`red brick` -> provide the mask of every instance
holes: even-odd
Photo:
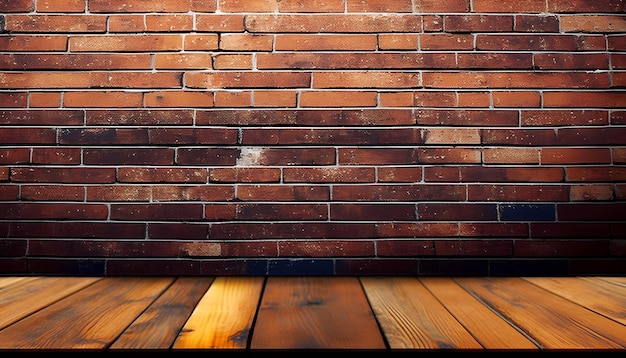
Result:
[[[36,147],[32,149],[32,164],[43,164],[76,165],[80,164],[81,160],[81,149],[72,147],[71,148],[59,147],[53,147],[49,148],[41,147]]]
[[[519,122],[519,115],[517,111],[497,110],[416,110],[417,119],[417,123],[423,125],[450,125],[471,127],[472,126],[517,126]]]
[[[318,35],[285,34],[276,36],[274,49],[277,51],[367,51],[375,51],[377,44],[377,37],[372,34],[363,35],[359,34],[341,35]]]
[[[521,124],[524,126],[554,126],[552,127],[575,125],[581,126],[604,125],[608,124],[608,111],[596,110],[523,110],[521,113]]]
[[[420,182],[422,179],[422,167],[379,167],[377,171],[378,175],[378,182]]]
[[[239,70],[252,69],[253,64],[253,60],[252,55],[248,54],[221,54],[213,56],[213,67],[217,70],[232,69]]]
[[[251,183],[255,182],[266,183],[276,183],[280,181],[281,177],[281,170],[277,168],[236,168],[213,168],[209,170],[209,182],[240,183]]]
[[[375,172],[374,168],[359,168],[325,167],[323,168],[283,168],[283,180],[285,183],[290,182],[325,183],[350,182],[375,182]]]
[[[162,126],[171,125],[191,125],[193,121],[194,112],[190,110],[144,110],[132,109],[130,110],[90,110],[86,111],[85,121],[87,125],[114,125],[121,126],[158,125]]]
[[[328,220],[328,206],[325,204],[276,204],[262,203],[260,204],[236,204],[236,212],[234,220],[253,221],[262,220],[267,221],[288,220],[286,221],[299,220]]]
[[[200,11],[207,12],[216,11],[216,0],[205,1],[197,0],[157,0],[153,1],[137,0],[89,0],[89,11],[92,12],[178,12]]]
[[[583,240],[556,240],[552,241],[548,240],[534,241],[517,240],[514,244],[514,248],[516,256],[521,257],[566,257],[570,258],[575,257],[601,257],[608,255],[608,241],[594,240],[587,241]]]
[[[594,166],[592,167],[576,166],[566,168],[566,174],[568,181],[575,182],[617,182],[626,180],[626,167],[616,166]]]
[[[438,256],[451,256],[474,257],[512,257],[514,250],[513,251],[514,241],[510,240],[435,240],[435,249]]]
[[[513,12],[530,13],[543,13],[548,11],[545,3],[541,1],[531,0],[520,0],[513,2],[502,2],[498,0],[472,0],[472,9],[476,12],[498,12],[509,13]]]
[[[253,102],[254,107],[297,107],[297,103],[298,91],[288,91],[290,90],[282,91],[262,90],[258,90],[253,93]]]
[[[85,201],[85,187],[81,186],[55,185],[22,185],[20,197],[23,200],[52,201]]]
[[[31,148],[3,148],[0,152],[0,164],[10,164],[29,163],[31,160]]]
[[[0,37],[0,47],[6,51],[34,51],[38,52],[43,51],[64,51],[67,49],[68,37],[67,35],[17,35],[13,34],[13,35]]]
[[[215,94],[214,106],[217,107],[242,108],[252,106],[252,91],[238,91],[234,92],[216,91]]]
[[[376,243],[376,251],[378,255],[383,257],[388,256],[435,256],[435,250],[433,240],[378,240]]]
[[[466,200],[465,185],[428,184],[382,185],[377,184],[375,185],[336,185],[332,187],[332,196],[334,200],[349,201],[428,201],[434,200],[453,201]]]
[[[86,8],[85,5],[86,3],[82,0],[38,0],[37,5],[36,12],[63,12],[67,13],[76,12],[84,12]]]
[[[540,92],[536,91],[493,91],[492,95],[494,107],[528,108],[536,108],[540,107],[541,101],[541,96]]]
[[[569,195],[566,187],[557,185],[553,186],[533,186],[525,185],[497,184],[492,185],[470,185],[468,188],[468,196],[470,201],[508,201],[531,202],[556,201],[565,201],[569,200]]]
[[[0,203],[0,218],[14,220],[105,220],[108,216],[108,209],[105,204],[63,203],[19,202],[21,203]]]
[[[45,15],[36,14],[32,15],[6,15],[5,22],[5,29],[13,33],[105,33],[107,16],[55,14]]]
[[[202,204],[153,204],[131,204],[122,203],[118,204],[111,204],[110,220],[122,220],[126,221],[139,220],[174,221],[197,221],[202,219]]]
[[[249,15],[245,17],[245,29],[253,34],[257,32],[264,33],[298,32],[307,33],[365,33],[388,32],[413,32],[417,29],[421,29],[422,25],[421,17],[410,15],[397,14],[347,15],[340,15],[336,14],[328,15],[309,16],[300,14],[296,15],[258,15]]]
[[[417,207],[418,218],[421,220],[434,221],[496,221],[498,214],[496,204],[467,204],[447,203],[443,204],[433,203],[428,203],[426,204],[418,204]]]
[[[535,15],[521,15],[515,16],[514,31],[521,32],[552,32],[554,33],[559,32],[559,20],[558,16],[541,14],[537,16]]]
[[[408,68],[412,69],[425,68],[456,68],[456,60],[454,54],[444,53],[416,53],[412,52],[404,53],[335,53],[320,53],[296,52],[294,53],[259,53],[256,57],[257,68],[262,69],[366,69],[374,68],[375,69],[404,69]]]
[[[117,170],[117,181],[125,183],[203,183],[207,183],[208,174],[206,169],[202,168],[158,168],[136,167],[122,167]]]
[[[234,199],[234,189],[230,186],[209,186],[205,185],[189,186],[164,185],[160,186],[152,186],[152,200],[157,202],[178,201],[229,201]]]
[[[189,32],[194,30],[194,19],[193,15],[187,14],[156,14],[154,15],[146,15],[145,20],[146,30],[150,32]]]
[[[222,144],[225,145],[229,144],[233,145],[237,144],[238,136],[238,130],[230,128],[149,128],[148,132],[150,143],[157,144],[186,145],[218,145]]]
[[[154,67],[157,69],[212,69],[212,57],[210,54],[198,53],[178,53],[176,54],[164,53],[154,55],[155,61]]]
[[[63,103],[64,107],[73,108],[97,108],[101,107],[116,108],[133,108],[142,107],[142,102],[143,96],[139,93],[133,93],[118,91],[108,91],[104,92],[98,91],[91,91],[87,92],[68,92],[63,95]],[[98,102],[94,102],[94,97],[98,97]]]
[[[363,257],[371,257],[375,255],[374,244],[372,241],[358,240],[341,241],[337,240],[329,240],[319,241],[307,240],[305,241],[281,241],[277,243],[278,249],[281,257]]]
[[[481,162],[481,153],[480,149],[474,148],[420,148],[417,152],[419,163],[479,163]]]
[[[419,45],[420,49],[425,51],[434,50],[470,50],[474,49],[474,36],[467,34],[462,34],[435,33],[431,34],[419,34]]]
[[[513,30],[513,17],[505,15],[486,15],[481,14],[477,15],[444,15],[444,30],[447,32],[482,32],[509,32]]]
[[[100,185],[98,186],[87,186],[87,201],[103,202],[101,201],[110,202],[127,202],[142,201],[146,202],[150,201],[152,197],[151,192],[151,188],[147,186],[125,185]]]
[[[570,191],[570,200],[575,201],[609,201],[615,199],[612,185],[591,184],[593,185],[579,185],[571,186]]]
[[[174,150],[167,148],[127,148],[97,148],[84,150],[83,157],[84,164],[91,165],[174,165]]]
[[[566,74],[558,73],[517,73],[511,72],[489,73],[465,72],[449,73],[451,72],[426,72],[422,75],[423,86],[426,88],[607,88],[609,85],[609,78],[607,73],[570,73]]]
[[[14,0],[0,3],[0,12],[4,13],[7,12],[30,12],[35,10],[35,0]]]
[[[622,12],[626,9],[623,1],[617,0],[609,0],[601,2],[590,0],[551,0],[548,5],[548,11],[557,12]]]
[[[307,91],[300,94],[300,105],[305,108],[310,107],[316,107],[320,108],[325,107],[348,107],[352,106],[363,107],[372,107],[377,105],[377,94],[373,92],[337,91]]]
[[[310,83],[310,74],[306,73],[264,72],[265,73],[253,72],[224,72],[202,73],[192,73],[185,74],[185,82],[188,87],[216,89],[223,88],[252,88],[256,87],[267,88],[288,88],[309,87]]]
[[[238,14],[196,14],[196,30],[206,32],[244,32],[245,29],[244,24],[244,15]],[[208,36],[211,37],[214,35],[209,34],[205,35],[203,33],[202,37]]]
[[[67,129],[59,129],[57,137],[57,143],[64,145],[114,145],[135,144],[140,145],[148,143],[148,129],[110,128],[69,128]]]
[[[329,200],[330,194],[328,186],[320,185],[271,185],[266,184],[262,185],[242,185],[238,186],[237,194],[237,198],[246,201],[318,201]]]
[[[368,1],[354,1],[352,2],[348,1],[347,6],[347,12],[392,12],[396,13],[401,12],[412,12],[413,8],[412,0],[370,0]]]
[[[50,182],[59,183],[73,183],[100,184],[111,183],[115,182],[115,168],[81,167],[34,167],[30,168],[15,168],[11,169],[11,180],[17,182],[42,183]]]
[[[182,36],[173,34],[148,34],[144,35],[136,35],[120,36],[112,35],[90,36],[71,36],[69,45],[71,52],[90,52],[94,51],[103,52],[130,52],[178,51],[182,50]]]
[[[606,43],[602,36],[586,35],[549,35],[527,34],[522,35],[492,34],[478,34],[476,37],[476,50],[493,51],[544,51],[549,48],[552,51],[602,51],[606,50]]]
[[[541,163],[544,164],[543,159],[543,152],[535,148],[504,148],[501,147],[497,148],[487,148],[483,149],[483,162],[486,164],[540,164],[540,152],[542,160]]]
[[[611,161],[611,152],[609,148],[543,148],[541,151],[541,164],[580,164],[584,163],[593,164],[609,164]]]
[[[383,149],[379,148],[339,148],[338,155],[339,164],[344,165],[394,165],[413,164],[417,163],[417,154],[414,148],[387,148]]]
[[[21,93],[0,93],[0,107],[11,108],[19,107],[23,108],[27,107],[28,101],[28,93],[23,92]]]
[[[212,92],[202,92],[186,91],[182,92],[178,91],[163,91],[161,92],[152,92],[144,94],[144,106],[152,108],[156,107],[173,108],[209,108],[214,106],[214,96]]]

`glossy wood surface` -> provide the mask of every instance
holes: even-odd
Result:
[[[343,351],[602,351],[626,352],[626,277],[308,277],[221,277],[0,277],[0,351],[140,351],[218,351],[338,350]]]

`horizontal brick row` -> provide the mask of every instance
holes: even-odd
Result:
[[[624,274],[626,263],[626,0],[439,0],[13,0],[0,3],[0,274],[143,275],[554,275]]]

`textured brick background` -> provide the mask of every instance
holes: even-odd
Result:
[[[136,275],[288,275],[292,274],[521,275],[624,274],[626,267],[626,0],[12,0],[0,4],[0,274]]]

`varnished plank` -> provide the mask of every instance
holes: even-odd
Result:
[[[184,326],[173,346],[174,349],[227,349],[242,350],[246,348],[249,335],[259,301],[264,281],[263,277],[217,277],[200,301]]]
[[[386,348],[383,339],[365,295],[357,277],[268,277],[251,342],[251,349],[285,349],[289,350],[310,349],[362,349],[381,350]]]
[[[213,281],[214,277],[180,277],[134,322],[109,348],[113,350],[122,349],[149,349],[158,350],[171,348],[179,333],[194,309]]]
[[[13,276],[2,276],[4,277],[0,277],[0,291],[5,288],[21,281],[34,280],[39,278],[35,276],[31,277]]]
[[[85,288],[30,315],[0,331],[0,349],[69,350],[74,349],[104,350],[127,327],[173,282],[174,278],[126,277],[116,278],[107,276]]]
[[[489,350],[513,349],[518,350],[539,350],[536,345],[507,321],[500,317],[458,285],[451,277],[420,277],[419,279],[425,286],[437,299],[472,335],[482,346]]]
[[[612,283],[618,285],[622,286],[626,286],[626,277],[615,277],[612,276],[608,277],[595,277],[596,279],[601,280]]]
[[[30,314],[99,280],[99,278],[89,277],[28,277],[21,280],[12,280],[10,285],[5,286],[0,292],[0,329],[1,329]]]
[[[626,325],[626,286],[622,286],[589,277],[530,277],[525,279],[536,285],[570,300]]]
[[[560,350],[591,349],[595,350],[624,349],[626,334],[626,326],[602,316],[562,297],[554,294],[523,279],[515,277],[499,278],[484,277],[484,278],[466,277],[456,279],[463,287],[526,332],[546,350]]]
[[[391,349],[443,349],[482,350],[483,348],[472,336],[437,300],[424,286],[420,281],[412,277],[361,277],[362,283],[373,310],[383,330]]]

